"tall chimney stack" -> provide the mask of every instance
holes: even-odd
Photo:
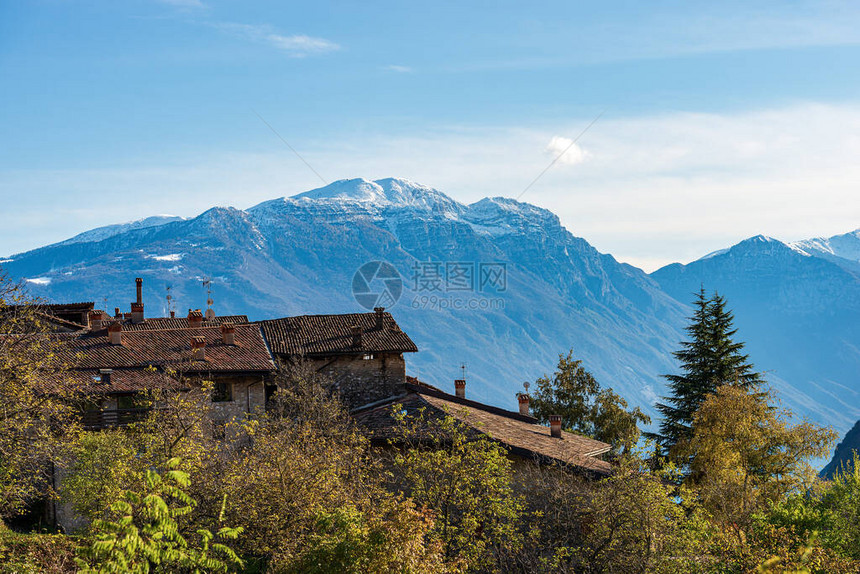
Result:
[[[115,309],[114,318],[119,319],[123,318],[122,317],[122,315],[121,311],[119,307],[115,307]]]
[[[205,361],[205,350],[206,344],[205,337],[201,336],[196,336],[191,338],[191,344],[193,359],[198,360]]]
[[[188,318],[187,316],[188,324],[189,328],[198,328],[202,326],[203,318],[203,314],[199,309],[195,310],[189,309]]]
[[[384,315],[385,307],[374,307],[374,311],[376,316],[376,326],[379,330],[383,328],[384,320]]]
[[[455,385],[455,393],[457,397],[461,398],[465,398],[465,393],[466,381],[463,379],[458,379],[454,381]]]
[[[90,331],[100,331],[103,327],[103,318],[102,311],[98,310],[94,310],[89,312],[88,316]]]
[[[517,395],[519,406],[519,411],[521,415],[529,416],[530,396],[526,393],[518,393]]]
[[[133,323],[139,323],[144,321],[144,307],[142,299],[142,285],[143,281],[142,278],[135,278],[136,286],[136,301],[131,304],[131,319]]]
[[[561,423],[561,415],[549,415],[550,427],[551,432],[551,436],[555,438],[562,438]]]
[[[111,345],[122,345],[122,322],[113,322],[108,327],[108,332],[109,340]]]
[[[357,348],[361,347],[363,343],[362,338],[362,329],[359,325],[355,325],[351,327],[352,337],[352,346]]]
[[[221,325],[221,331],[224,345],[235,345],[235,324],[227,322]]]

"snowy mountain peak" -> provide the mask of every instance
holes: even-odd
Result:
[[[100,241],[132,230],[156,227],[170,223],[179,221],[183,221],[187,218],[173,215],[161,214],[129,222],[100,227],[83,232],[71,238],[54,245],[67,245],[79,243],[94,242]]]
[[[289,199],[298,200],[332,201],[366,203],[379,207],[405,207],[435,211],[462,211],[463,206],[438,190],[405,179],[389,178],[372,181],[361,178],[340,180],[323,187],[296,195]]]
[[[860,229],[851,232],[826,238],[822,237],[794,242],[790,245],[795,248],[803,251],[813,256],[843,259],[854,262],[860,262]]]

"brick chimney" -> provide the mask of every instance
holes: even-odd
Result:
[[[221,332],[224,345],[235,345],[235,324],[227,322],[221,325]]]
[[[527,393],[518,393],[517,395],[519,406],[519,411],[521,415],[529,416],[530,412],[529,413],[530,397]]]
[[[561,415],[549,415],[550,427],[552,437],[562,439],[561,422]]]
[[[104,384],[111,385],[111,379],[112,369],[99,369],[100,378],[100,382]]]
[[[191,345],[193,357],[194,360],[206,361],[205,353],[205,349],[206,345],[205,337],[201,336],[196,336],[191,338]]]
[[[455,393],[457,397],[461,398],[465,398],[465,393],[466,381],[463,379],[458,379],[454,381],[455,387]]]
[[[381,329],[383,328],[384,320],[384,315],[385,307],[374,307],[375,316],[376,322],[376,328]]]
[[[363,333],[362,332],[362,327],[355,325],[351,327],[352,339],[352,346],[358,348],[362,347],[363,342],[362,337]]]
[[[136,286],[136,301],[131,304],[131,319],[133,323],[139,323],[144,321],[144,307],[142,299],[142,285],[143,281],[142,278],[135,278]]]
[[[197,328],[202,326],[203,316],[202,312],[198,309],[194,310],[189,309],[188,315],[187,319],[189,328]]]
[[[111,345],[122,345],[122,324],[119,322],[113,322],[108,327],[108,332],[109,340]]]
[[[88,313],[88,317],[89,325],[91,331],[97,331],[101,330],[104,326],[103,321],[103,316],[102,311],[98,310],[93,310]]]
[[[122,317],[122,315],[121,311],[119,307],[115,307],[115,309],[114,318],[119,319],[123,318]]]

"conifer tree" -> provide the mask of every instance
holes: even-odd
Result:
[[[662,415],[659,433],[648,433],[648,437],[654,439],[667,455],[676,444],[691,439],[694,415],[709,394],[713,394],[721,385],[731,382],[746,388],[763,383],[761,375],[755,371],[747,355],[743,354],[744,343],[734,340],[737,330],[733,326],[734,316],[727,308],[725,298],[716,293],[708,299],[703,286],[694,300],[694,313],[686,330],[691,339],[681,343],[681,349],[673,354],[681,364],[681,374],[665,375],[671,395],[664,398],[665,402],[655,405]]]

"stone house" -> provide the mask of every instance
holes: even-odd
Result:
[[[377,307],[373,313],[309,315],[262,321],[258,323],[273,354],[283,364],[308,362],[314,370],[332,382],[334,388],[348,407],[353,408],[402,393],[406,380],[406,365],[403,353],[418,352],[417,346],[399,326],[391,314]]]

